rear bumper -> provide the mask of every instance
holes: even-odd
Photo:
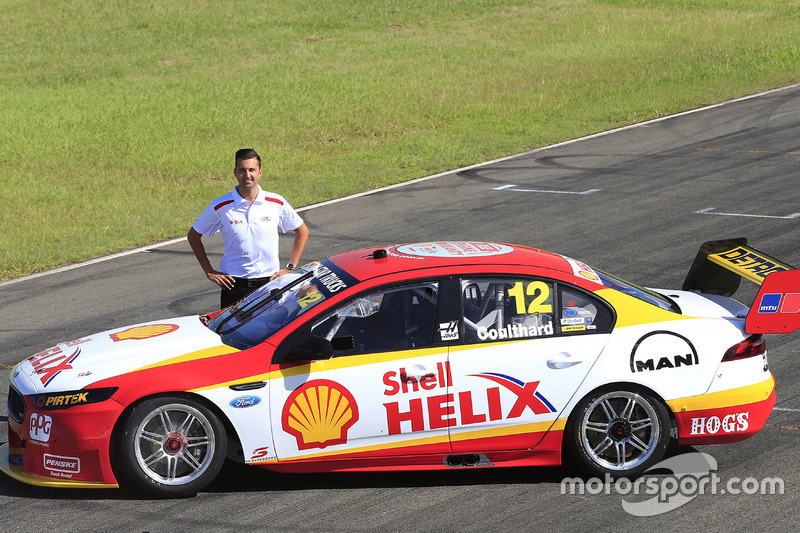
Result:
[[[748,438],[759,432],[764,426],[776,403],[776,392],[774,379],[771,375],[766,381],[748,386],[694,397],[684,398],[667,402],[674,414],[678,425],[678,445],[715,444],[737,442]]]

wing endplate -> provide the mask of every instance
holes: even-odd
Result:
[[[800,328],[800,270],[788,270],[769,273],[764,280],[745,321],[745,330],[747,334],[762,333],[785,333],[792,332]]]

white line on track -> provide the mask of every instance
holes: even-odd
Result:
[[[720,212],[714,212],[715,207],[710,207],[695,212],[695,214],[714,215],[726,216],[745,217],[759,218],[782,219],[792,219],[800,217],[800,213],[794,213],[790,215],[786,216],[765,215],[749,214],[730,213]]]
[[[775,411],[781,411],[796,412],[800,412],[800,409],[790,408],[784,408],[776,407],[772,409]]]
[[[737,98],[698,108],[594,134],[517,154],[500,158],[407,181],[300,208],[296,211],[301,212],[385,191],[455,174],[461,172],[526,156],[531,154],[588,140],[692,114],[794,88],[799,87],[799,83]],[[73,264],[64,266],[30,275],[5,281],[0,283],[0,288],[16,283],[91,265],[97,263],[151,250],[181,242],[186,240],[186,236],[177,238]]]
[[[558,194],[583,195],[586,195],[601,191],[601,189],[589,189],[585,191],[579,192],[556,190],[525,189],[517,189],[516,186],[516,185],[510,184],[494,188],[493,190],[505,190],[517,192],[543,193]]]

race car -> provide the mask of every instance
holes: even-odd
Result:
[[[662,459],[671,440],[690,445],[737,442],[761,430],[777,400],[762,333],[790,332],[800,327],[800,276],[795,269],[734,239],[705,243],[698,254],[681,291],[642,288],[565,256],[523,246],[485,242],[427,242],[349,251],[308,264],[265,285],[229,308],[206,315],[160,320],[86,336],[43,350],[18,364],[11,372],[8,405],[8,441],[0,450],[2,471],[21,482],[48,487],[127,487],[161,497],[184,497],[206,488],[228,459],[280,472],[411,470],[556,465],[569,458],[589,475],[638,476]],[[731,298],[742,277],[763,285],[752,308]]]

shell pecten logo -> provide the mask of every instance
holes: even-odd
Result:
[[[116,333],[110,334],[110,338],[115,342],[126,340],[141,340],[167,334],[177,330],[180,326],[173,324],[151,324],[153,325],[137,326]]]
[[[358,407],[352,394],[340,384],[329,380],[313,380],[295,389],[289,396],[283,407],[282,418],[283,429],[296,438],[298,449],[324,448],[328,446],[347,443],[347,430],[359,419]]]

